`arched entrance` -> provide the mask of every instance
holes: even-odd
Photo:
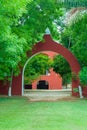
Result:
[[[80,70],[80,66],[76,58],[75,57],[70,51],[60,44],[52,40],[51,36],[49,34],[45,34],[47,35],[44,35],[44,42],[39,42],[34,46],[32,50],[32,54],[28,53],[28,55],[30,58],[26,62],[23,68],[23,69],[18,77],[14,77],[12,87],[12,94],[15,95],[23,95],[24,93],[24,74],[25,68],[30,59],[37,54],[44,51],[52,51],[57,53],[61,55],[66,59],[69,64],[71,68],[71,71],[77,74],[78,74],[78,73]],[[77,80],[72,80],[72,91],[72,95],[76,96],[79,94],[76,94],[73,90],[74,88],[78,87],[79,83],[79,82],[78,78]]]

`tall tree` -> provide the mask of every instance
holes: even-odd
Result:
[[[23,65],[23,59],[26,59],[26,51],[32,49],[32,45],[41,40],[45,31],[46,27],[49,26],[51,27],[51,31],[53,29],[51,24],[52,24],[54,19],[59,17],[62,11],[61,10],[56,4],[54,1],[50,0],[47,1],[47,2],[43,0],[42,1],[38,0],[35,1],[31,0],[24,0],[18,1],[20,0],[16,0],[10,1],[12,0],[5,1],[7,0],[1,0],[0,3],[0,44],[0,79],[3,80],[7,78],[8,79],[11,74],[13,69],[13,75],[18,75],[20,71],[19,68],[19,66]]]
[[[5,0],[1,0],[0,3],[0,80],[8,80],[10,81],[9,90],[9,95],[11,95],[11,89],[12,79],[13,75],[17,75],[19,72],[19,66],[18,66],[21,61],[21,59],[25,54],[25,52],[27,44],[26,39],[25,39],[21,37],[19,38],[16,34],[12,32],[12,28],[18,24],[19,22],[20,17],[22,17],[23,13],[26,13],[26,6],[29,1],[30,0],[20,0],[22,1],[16,0],[7,0],[9,1]]]
[[[87,27],[86,23],[87,19],[87,10],[83,10],[85,11],[80,11],[78,15],[75,15],[78,17],[74,19],[76,20],[72,19],[72,22],[68,25],[67,25],[61,35],[61,41],[65,47],[66,47],[72,51],[77,58],[81,66],[82,67],[87,66],[87,59],[86,61],[87,53],[86,49],[87,47],[87,41],[86,37],[87,31]]]
[[[77,13],[75,17],[73,17],[71,21],[65,28],[61,35],[61,41],[65,47],[66,47],[71,50],[74,55],[75,55],[77,59],[80,64],[82,71],[81,70],[82,74],[81,77],[82,79],[82,75],[86,74],[86,73],[83,74],[84,69],[87,65],[87,48],[86,50],[87,46],[87,37],[86,39],[87,35],[86,37],[87,33],[87,9],[82,9],[84,10],[81,10]],[[86,75],[84,77],[84,82],[86,79]],[[85,71],[87,70],[86,68]]]

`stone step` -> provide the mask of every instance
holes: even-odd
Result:
[[[24,92],[24,96],[26,96],[30,99],[28,100],[34,101],[35,100],[39,101],[40,100],[56,100],[60,98],[69,97],[71,96],[71,89],[64,89],[60,90],[25,90]]]

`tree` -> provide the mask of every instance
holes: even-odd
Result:
[[[21,60],[21,58],[23,55],[24,49],[25,51],[26,44],[27,44],[25,39],[24,38],[20,38],[15,34],[12,32],[12,27],[16,25],[18,23],[19,19],[22,15],[25,11],[26,13],[26,1],[24,0],[22,0],[20,3],[19,0],[14,1],[16,0],[10,1],[12,0],[5,1],[7,0],[1,0],[0,3],[0,71],[1,69],[0,75],[0,79],[4,79],[6,77],[4,76],[9,76],[13,68],[14,70],[14,75],[15,73],[16,68],[18,68],[18,65]],[[19,7],[20,4],[20,9]]]
[[[43,0],[37,0],[35,1],[30,1],[32,2],[27,5],[27,13],[23,15],[20,19],[20,23],[17,27],[13,28],[13,31],[18,34],[19,37],[26,37],[26,38],[28,42],[29,46],[33,46],[31,45],[34,44],[43,39],[43,36],[47,27],[50,29],[52,36],[58,37],[58,31],[54,28],[57,28],[55,24],[54,25],[54,20],[59,18],[59,17],[63,15],[62,5],[58,5],[57,2],[56,2],[52,0],[47,0],[49,1]]]
[[[68,63],[64,58],[63,56],[59,55],[58,55],[54,57],[53,65],[51,66],[53,66],[53,70],[57,73],[58,73],[62,76],[63,80],[63,84],[67,86],[68,82],[69,84],[71,80],[71,71],[70,67]]]
[[[87,47],[87,38],[86,40],[87,28],[86,24],[87,18],[87,10],[83,10],[85,11],[80,11],[79,15],[78,13],[76,20],[75,18],[75,22],[73,19],[72,23],[65,27],[65,30],[62,32],[61,37],[61,41],[65,47],[66,47],[72,51],[72,52],[77,58],[82,68],[83,67],[87,65],[87,59],[86,61],[87,53],[86,49]]]
[[[26,39],[22,38],[23,37],[19,38],[16,34],[12,32],[12,27],[17,25],[19,21],[19,18],[24,14],[22,13],[26,13],[26,4],[27,4],[29,0],[20,0],[22,1],[16,0],[12,0],[14,1],[8,0],[9,1],[5,0],[1,0],[0,3],[0,80],[9,80],[10,82],[9,88],[10,88],[9,90],[11,90],[12,79],[13,75],[18,75],[19,73],[19,63],[21,62],[21,58],[24,57],[27,44]],[[10,95],[12,94],[9,91]],[[20,4],[20,9],[19,7]]]
[[[87,71],[86,68],[84,71],[85,66],[87,66],[87,48],[86,50],[87,46],[87,37],[86,39],[87,31],[87,23],[86,25],[87,21],[86,23],[87,19],[87,9],[83,9],[81,7],[75,17],[72,18],[71,22],[67,25],[66,26],[63,32],[62,33],[61,37],[61,41],[65,47],[66,47],[75,55],[77,59],[80,64],[81,68],[81,71],[79,75],[80,80],[81,84],[85,83],[86,79],[87,79],[85,75],[86,71]],[[79,84],[80,91],[79,91],[81,94],[80,93],[81,97],[82,97],[81,87]],[[83,77],[84,74],[84,79]],[[85,73],[84,72],[85,70]]]
[[[20,71],[20,66],[23,66],[23,61],[24,63],[26,59],[26,53],[27,51],[32,49],[33,44],[37,43],[36,42],[41,40],[45,31],[46,27],[49,26],[52,28],[51,25],[54,19],[59,17],[62,11],[58,8],[60,7],[55,5],[57,4],[55,2],[51,0],[47,1],[47,3],[43,0],[42,1],[38,0],[37,1],[27,0],[21,0],[23,1],[16,0],[10,1],[12,0],[5,1],[7,0],[1,0],[0,3],[0,44],[0,71],[1,69],[0,75],[0,79],[3,80],[7,78],[7,81],[11,75],[12,69],[13,71],[13,75],[18,75]],[[25,60],[23,60],[24,58]]]

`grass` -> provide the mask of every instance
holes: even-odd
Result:
[[[69,130],[87,130],[87,100],[83,100],[67,101],[49,102],[29,102],[27,98],[13,97],[10,98],[6,97],[1,97],[0,100],[0,130]]]

